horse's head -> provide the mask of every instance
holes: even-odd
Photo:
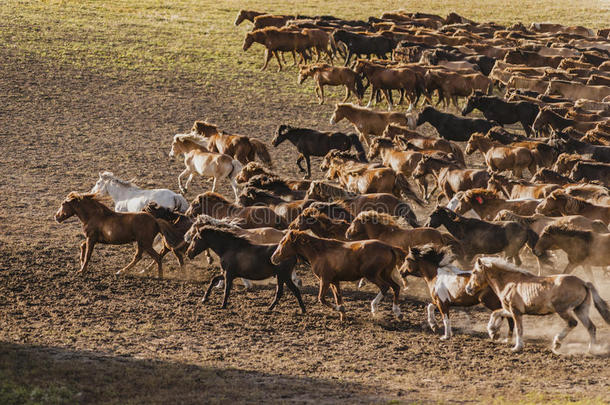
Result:
[[[388,140],[389,140],[391,145],[392,141],[386,138],[375,138],[370,145],[367,157],[370,161],[378,156],[379,156],[380,151],[383,143],[382,143],[381,139]]]
[[[105,173],[100,172],[98,181],[95,184],[91,190],[90,193],[103,195],[108,193],[107,192],[107,185],[110,180],[109,176],[108,175],[112,176],[112,173],[108,172],[103,172]]]
[[[189,244],[186,253],[187,257],[190,259],[194,258],[209,247],[205,237],[202,234],[201,229],[195,226],[193,226],[185,233],[184,238],[185,242]]]
[[[54,217],[57,222],[60,223],[64,221],[77,213],[74,208],[74,203],[78,198],[78,196],[74,191],[67,196],[60,206]]]
[[[463,117],[464,116],[465,116],[471,112],[476,108],[477,108],[483,95],[483,93],[477,90],[473,94],[468,97],[466,104],[461,113]]]
[[[347,107],[348,109],[347,104],[336,104],[333,114],[330,120],[330,124],[333,125],[339,122],[345,118],[347,114],[345,114]]]
[[[469,155],[473,154],[475,151],[479,149],[479,145],[483,138],[484,138],[484,134],[480,133],[473,133],[469,139],[466,147],[465,152],[468,156]]]
[[[423,226],[428,227],[437,228],[444,224],[445,219],[452,219],[449,213],[450,211],[449,209],[441,206],[437,206],[435,210],[431,213],[425,225]]]
[[[287,259],[296,255],[297,253],[294,246],[299,231],[289,230],[281,240],[278,245],[271,257],[270,260],[273,264],[278,265],[283,261]]]
[[[486,274],[486,265],[479,257],[476,262],[471,275],[467,284],[465,288],[465,292],[470,295],[473,295],[480,291],[488,285]]]
[[[241,24],[247,17],[248,11],[241,9],[234,23],[235,26],[237,26]]]
[[[432,112],[434,110],[433,107],[428,106],[423,109],[417,117],[415,124],[416,127],[428,122],[429,116]]]
[[[346,231],[345,235],[346,239],[351,240],[355,240],[366,239],[368,238],[365,224],[357,217],[350,225]]]
[[[549,216],[554,215],[561,215],[560,208],[560,202],[556,193],[552,193],[546,198],[536,207],[535,212],[541,214]]]
[[[297,82],[299,85],[303,83],[306,79],[312,75],[314,70],[311,66],[304,65],[300,65],[299,68],[299,73],[298,77]]]
[[[423,177],[427,174],[427,167],[426,163],[428,162],[428,157],[424,156],[418,163],[412,173],[413,178],[417,178],[421,179]]]
[[[272,145],[275,147],[279,146],[279,145],[287,139],[286,133],[289,129],[290,131],[290,126],[282,124],[283,125],[279,125],[278,130],[277,128],[276,134],[272,141]]]
[[[455,212],[458,214],[463,214],[473,209],[473,204],[476,202],[473,202],[469,197],[468,199],[467,193],[463,193],[459,199],[458,197],[457,204],[453,210]],[[483,204],[484,200],[480,198],[479,196],[477,201],[475,197],[475,201],[479,203],[479,204]]]
[[[245,37],[244,40],[242,49],[244,50],[242,51],[247,51],[255,41],[255,36],[253,32],[248,32]]]
[[[310,229],[311,225],[315,223],[317,218],[321,213],[317,209],[309,207],[302,211],[289,225],[289,229],[294,230],[304,231]]]
[[[185,215],[191,218],[195,218],[196,216],[201,214],[203,213],[204,199],[204,195],[200,194],[192,201],[189,207],[185,213]]]
[[[547,251],[554,249],[554,239],[552,234],[549,228],[554,225],[548,225],[543,231],[538,239],[532,252],[535,256],[540,257],[545,256]]]

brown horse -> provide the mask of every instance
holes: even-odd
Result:
[[[461,270],[450,264],[453,258],[445,249],[440,249],[432,245],[426,245],[422,247],[410,247],[408,255],[400,270],[402,277],[410,275],[423,278],[427,285],[432,301],[427,307],[427,315],[428,323],[433,332],[438,328],[434,314],[435,306],[439,311],[444,323],[444,334],[440,340],[448,340],[452,335],[449,313],[450,308],[455,306],[468,307],[480,304],[493,311],[502,307],[498,298],[491,288],[483,289],[473,296],[466,293],[465,288],[472,272]],[[508,339],[512,337],[514,323],[512,319],[508,319],[509,328]]]
[[[485,189],[478,188],[468,190],[460,194],[454,211],[458,214],[462,215],[471,210],[477,213],[480,218],[484,220],[492,220],[500,210],[508,210],[520,215],[530,215],[534,213],[541,200],[531,199],[509,200],[504,200],[497,192]]]
[[[361,77],[354,71],[347,67],[337,67],[326,64],[314,64],[316,65],[302,66],[301,65],[297,83],[302,84],[308,77],[312,77],[315,83],[315,92],[320,104],[324,104],[324,85],[335,86],[345,86],[346,91],[345,96],[342,102],[346,102],[352,93],[356,97],[359,103],[361,102],[364,90]]]
[[[554,225],[566,225],[576,229],[591,231],[599,233],[609,233],[610,231],[604,223],[598,220],[592,220],[581,215],[573,215],[558,217],[550,217],[538,213],[528,216],[519,215],[507,210],[501,210],[494,219],[494,221],[511,221],[519,223],[530,228],[539,235],[540,235],[546,226],[553,224]]]
[[[419,188],[425,200],[428,201],[432,194],[441,186],[439,181],[441,172],[445,173],[449,170],[462,170],[462,166],[451,160],[439,159],[427,155],[422,157],[413,171],[412,176],[415,182]],[[428,177],[432,177],[434,186],[432,190],[428,191]],[[440,201],[444,195],[449,199],[451,199],[441,192],[438,197],[438,201]],[[451,190],[448,190],[452,196]]]
[[[415,131],[413,131],[403,126],[389,124],[381,136],[393,139],[398,139],[403,143],[409,143],[421,149],[428,150],[438,150],[448,154],[450,153],[454,155],[456,161],[465,167],[464,155],[461,149],[456,143],[440,138],[435,138],[424,136]]]
[[[289,226],[290,230],[306,231],[310,230],[316,235],[320,237],[341,240],[347,240],[345,234],[350,225],[350,224],[347,220],[331,218],[324,213],[313,207],[309,207],[304,210],[293,220]]]
[[[369,146],[369,137],[373,135],[377,136],[381,136],[387,126],[391,123],[397,124],[403,126],[411,126],[409,122],[415,119],[403,113],[395,112],[386,112],[376,111],[351,104],[343,104],[336,104],[335,109],[330,121],[331,124],[335,124],[345,119],[352,123],[358,132],[363,143]]]
[[[239,183],[243,183],[249,181],[252,177],[260,175],[265,175],[270,178],[276,179],[280,179],[285,182],[288,187],[293,190],[301,190],[305,191],[309,188],[311,181],[309,180],[296,180],[286,179],[281,177],[264,166],[257,162],[250,162],[244,166],[238,174],[235,179]]]
[[[290,182],[277,177],[269,177],[265,175],[258,175],[249,179],[243,188],[254,188],[263,190],[281,198],[287,201],[292,201],[304,199],[307,191],[295,190],[291,189]]]
[[[534,251],[535,254],[542,254],[549,250],[559,249],[567,253],[568,263],[562,273],[569,274],[579,266],[582,266],[593,282],[593,275],[591,266],[599,266],[603,267],[610,266],[610,257],[607,252],[610,252],[610,234],[606,233],[602,234],[586,230],[575,229],[567,224],[556,225],[552,224],[544,228],[536,245]]]
[[[480,150],[485,159],[485,163],[491,171],[500,171],[509,170],[516,176],[522,178],[524,169],[528,169],[533,176],[537,167],[537,159],[529,148],[521,147],[514,147],[501,144],[490,139],[481,133],[473,133],[468,141],[465,152],[469,155],[473,154],[476,150]]]
[[[487,327],[490,337],[494,338],[497,333],[502,317],[513,318],[516,328],[516,343],[512,350],[516,352],[521,351],[523,347],[523,332],[522,315],[545,315],[556,313],[567,323],[566,327],[553,338],[553,350],[559,349],[562,341],[567,335],[578,323],[571,311],[573,312],[588,330],[590,337],[589,351],[595,343],[595,325],[591,322],[588,313],[592,301],[606,323],[610,323],[610,309],[608,305],[600,296],[593,284],[584,281],[577,277],[569,275],[556,275],[544,277],[536,276],[522,269],[516,267],[496,258],[479,258],[466,287],[466,292],[473,295],[486,288],[491,288],[501,301],[502,308],[494,311],[491,316]]]
[[[399,303],[400,284],[395,281],[393,275],[397,266],[401,264],[406,255],[402,250],[379,241],[371,240],[352,242],[345,242],[311,236],[304,232],[290,230],[280,243],[271,257],[271,263],[279,263],[299,255],[310,263],[313,273],[320,281],[318,300],[323,305],[331,307],[340,312],[340,319],[343,320],[345,311],[340,286],[340,281],[356,281],[364,278],[379,287],[380,292],[371,304],[371,310],[375,315],[379,302],[391,287],[393,291],[393,311],[396,316],[401,318]],[[326,301],[326,296],[329,286],[332,290],[337,305],[333,306]]]
[[[128,271],[140,261],[144,252],[150,255],[157,264],[159,278],[163,277],[162,258],[153,248],[153,242],[157,234],[161,233],[165,239],[164,243],[173,247],[178,246],[182,241],[181,235],[177,235],[170,224],[162,220],[158,220],[148,213],[119,213],[112,210],[98,200],[96,194],[81,194],[72,191],[67,196],[56,213],[55,220],[60,223],[73,216],[77,216],[82,223],[86,240],[80,244],[80,268],[77,273],[83,273],[87,268],[95,243],[118,245],[137,242],[135,257],[127,266],[120,270],[116,274]]]
[[[256,139],[238,135],[230,135],[219,131],[217,126],[204,121],[196,121],[192,127],[192,131],[208,139],[208,148],[211,152],[215,152],[229,155],[244,165],[254,160],[257,155],[259,159],[271,169],[273,165],[270,155],[265,144]]]
[[[234,20],[234,25],[240,25],[243,21],[247,20],[251,22],[254,22],[254,18],[258,16],[266,14],[266,13],[254,11],[252,10],[246,10],[242,9],[238,14],[235,21]]]
[[[295,219],[308,205],[314,202],[314,200],[299,200],[287,201],[267,191],[251,187],[245,187],[239,197],[239,203],[243,206],[267,206],[275,211],[276,214],[284,218],[288,223]]]
[[[391,109],[393,105],[390,93],[392,89],[401,90],[401,102],[402,100],[402,95],[406,94],[411,109],[418,97],[424,90],[419,76],[414,70],[407,68],[395,68],[381,65],[365,60],[360,59],[356,61],[355,72],[362,75],[367,78],[372,89],[370,99],[367,107],[370,107],[378,91],[382,92],[388,104],[388,109]]]
[[[298,31],[294,31],[290,29],[280,29],[276,27],[265,27],[267,28],[257,29],[246,34],[243,45],[243,51],[247,51],[254,42],[262,44],[265,48],[265,61],[261,70],[265,70],[271,58],[275,56],[278,63],[278,71],[282,71],[282,64],[279,56],[279,52],[292,52],[294,57],[295,52],[300,54],[302,60],[306,60],[306,51],[311,46],[311,42],[308,36]]]
[[[527,198],[538,199],[547,197],[549,194],[560,187],[556,184],[542,184],[535,182],[530,182],[520,179],[510,178],[496,173],[492,173],[489,179],[487,186],[488,189],[495,192],[504,194],[508,199],[522,199]]]
[[[606,225],[610,224],[610,206],[603,206],[590,203],[580,198],[570,196],[562,190],[556,190],[537,207],[536,212],[545,215],[582,215],[593,220],[600,220]]]
[[[238,218],[243,220],[243,227],[247,228],[272,227],[278,229],[285,229],[288,224],[284,218],[278,215],[270,207],[243,207],[232,203],[219,194],[214,192],[209,191],[199,195],[192,201],[190,206],[185,215],[192,217],[202,214],[208,215],[214,218],[221,219],[226,217],[231,218]]]

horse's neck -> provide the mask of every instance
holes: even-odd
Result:
[[[478,142],[477,143],[477,147],[481,152],[486,153],[494,146],[493,142],[492,142],[488,140],[482,139]]]
[[[453,219],[451,217],[447,217],[447,221],[443,221],[443,224],[452,235],[459,239],[463,238],[463,225],[457,222],[459,218]]]
[[[120,184],[115,181],[110,181],[107,185],[108,194],[112,197],[114,201],[118,201],[128,199],[132,197],[142,191],[141,189],[135,186],[129,186]]]

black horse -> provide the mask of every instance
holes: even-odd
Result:
[[[449,113],[443,113],[428,105],[419,115],[416,124],[418,126],[428,122],[435,127],[441,137],[449,140],[458,141],[468,141],[471,135],[476,132],[487,133],[493,127],[499,125],[495,122],[482,119],[478,119],[462,118]]]
[[[261,280],[276,276],[277,284],[275,297],[268,310],[274,308],[283,294],[283,287],[285,283],[296,297],[303,314],[305,309],[300,292],[291,279],[292,272],[296,262],[296,257],[287,259],[275,266],[270,259],[278,245],[261,245],[253,244],[245,238],[236,234],[232,230],[207,225],[188,232],[184,239],[190,244],[186,254],[191,260],[205,249],[212,249],[220,258],[223,274],[214,277],[211,281],[201,302],[206,302],[213,286],[219,281],[224,279],[224,294],[222,308],[226,308],[230,292],[234,279],[239,277],[250,280]]]
[[[300,154],[297,160],[297,164],[301,172],[306,172],[301,163],[304,159],[307,165],[306,178],[310,178],[311,172],[310,156],[324,156],[333,149],[344,151],[349,150],[353,145],[356,150],[360,161],[367,162],[366,157],[366,153],[356,133],[347,134],[339,132],[323,132],[312,129],[294,127],[287,125],[279,125],[276,135],[272,142],[275,148],[288,139],[297,149]]]
[[[356,55],[358,59],[363,55],[369,56],[371,55],[375,55],[381,59],[386,59],[386,55],[392,52],[397,45],[397,42],[393,39],[379,35],[369,35],[354,33],[341,29],[333,31],[333,39],[337,42],[343,42],[347,48],[348,53],[345,59],[345,66],[347,66],[352,55]]]
[[[526,134],[530,135],[534,121],[539,112],[539,107],[537,104],[525,101],[513,102],[507,102],[500,98],[493,96],[487,96],[479,91],[475,91],[467,100],[466,105],[462,111],[462,116],[465,116],[475,109],[480,110],[486,119],[495,121],[502,125],[520,122]]]

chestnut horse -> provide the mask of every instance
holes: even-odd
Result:
[[[516,328],[516,343],[512,350],[516,352],[521,351],[523,347],[523,332],[522,315],[545,315],[556,313],[567,323],[566,327],[554,337],[552,347],[554,351],[560,347],[562,341],[567,335],[578,323],[574,316],[572,311],[588,330],[590,336],[589,351],[595,343],[596,328],[589,318],[589,310],[592,301],[605,322],[610,324],[610,307],[600,296],[593,284],[584,281],[577,277],[569,275],[555,275],[544,277],[537,276],[497,258],[479,258],[476,263],[471,276],[465,289],[467,293],[473,295],[486,288],[491,288],[501,301],[503,307],[492,312],[487,329],[492,340],[496,336],[502,317],[513,318]]]
[[[469,155],[473,154],[476,150],[480,150],[485,159],[485,163],[491,171],[500,171],[510,170],[516,177],[523,177],[523,171],[528,168],[532,176],[535,172],[537,167],[537,159],[530,149],[523,147],[514,147],[501,144],[490,139],[481,133],[473,133],[468,141],[465,152]]]
[[[255,156],[258,156],[264,164],[271,168],[273,167],[271,157],[264,143],[256,139],[238,135],[230,135],[223,132],[219,131],[217,126],[204,121],[195,121],[191,131],[208,139],[208,151],[229,155],[244,165],[255,160]]]
[[[213,287],[219,280],[224,280],[224,293],[222,305],[223,309],[227,307],[228,300],[234,279],[239,277],[249,280],[262,280],[274,276],[278,279],[275,297],[268,310],[273,310],[283,294],[283,287],[285,283],[296,298],[303,314],[305,309],[299,290],[293,282],[291,276],[297,259],[292,257],[272,262],[271,257],[278,245],[262,245],[254,244],[244,237],[228,229],[206,225],[196,228],[196,232],[189,232],[186,242],[190,244],[187,251],[187,256],[191,259],[204,250],[209,248],[215,252],[220,258],[223,274],[213,277],[203,297],[202,302],[206,302]]]
[[[454,210],[458,214],[462,215],[471,210],[477,213],[480,218],[484,220],[493,220],[499,211],[505,209],[521,215],[530,215],[535,212],[536,208],[542,200],[530,199],[508,200],[502,199],[497,192],[480,188],[468,190],[460,194],[458,198],[458,202]]]
[[[452,336],[452,330],[449,315],[450,308],[454,306],[468,307],[480,304],[493,311],[501,308],[501,304],[497,296],[491,288],[481,289],[476,295],[472,296],[466,293],[465,288],[472,272],[462,270],[450,264],[453,258],[446,249],[440,249],[432,245],[426,245],[422,247],[410,247],[408,255],[400,270],[401,275],[404,279],[409,275],[423,278],[427,285],[432,301],[427,307],[427,317],[430,328],[435,332],[438,328],[434,313],[435,306],[439,311],[444,323],[444,335],[439,339],[446,340]],[[512,338],[514,322],[509,317],[508,322],[509,327],[508,340]]]
[[[320,104],[324,104],[324,85],[337,86],[345,86],[346,91],[345,96],[342,102],[346,102],[353,93],[360,104],[364,91],[361,77],[354,71],[347,67],[337,67],[326,64],[316,64],[307,66],[300,66],[300,70],[297,82],[301,85],[308,77],[312,77],[315,83],[315,92]]]
[[[144,252],[150,255],[157,264],[159,278],[163,277],[162,258],[153,248],[153,242],[157,234],[161,233],[164,239],[164,243],[173,247],[182,243],[182,237],[174,231],[170,224],[162,220],[155,219],[152,215],[143,212],[135,213],[119,213],[112,210],[98,200],[98,196],[94,194],[83,194],[72,192],[67,195],[54,217],[58,224],[73,216],[77,216],[82,223],[83,230],[86,240],[80,244],[80,268],[77,273],[83,273],[87,268],[95,244],[99,243],[103,244],[120,245],[135,242],[137,243],[135,256],[127,266],[120,270],[116,274],[128,271],[140,261]]]
[[[309,207],[304,210],[293,220],[289,226],[290,230],[306,231],[310,230],[316,235],[320,237],[341,240],[347,240],[345,236],[346,231],[349,227],[350,223],[343,219],[337,219],[329,217],[324,213],[313,207]]]
[[[278,215],[270,207],[243,207],[232,203],[219,194],[214,192],[209,191],[199,195],[192,201],[190,206],[185,214],[191,217],[202,214],[208,215],[218,219],[227,218],[238,218],[242,220],[244,228],[272,227],[278,229],[285,229],[288,224],[284,218]]]
[[[340,281],[355,281],[365,278],[381,290],[371,304],[371,310],[375,315],[379,302],[391,287],[393,291],[393,312],[400,320],[401,314],[399,304],[400,284],[394,280],[393,275],[397,266],[401,264],[406,255],[402,250],[379,241],[371,240],[352,242],[344,242],[332,239],[317,238],[304,232],[291,230],[284,237],[271,257],[271,262],[277,264],[296,256],[302,257],[310,263],[313,274],[319,279],[319,287],[318,300],[321,304],[333,308],[340,313],[340,320],[344,319],[344,308],[340,285]],[[337,304],[333,306],[326,301],[326,295],[330,286]]]

